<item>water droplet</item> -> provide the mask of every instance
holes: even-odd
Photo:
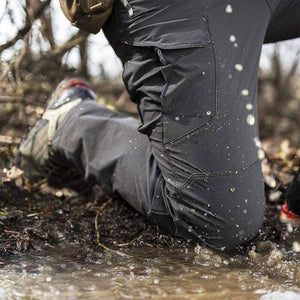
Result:
[[[233,11],[232,7],[229,3],[226,7],[225,11],[227,12],[225,13],[231,14]]]
[[[236,64],[235,67],[236,70],[241,71],[243,70],[243,65],[239,64]]]
[[[253,105],[251,103],[247,103],[246,106],[247,111],[248,110],[252,110],[253,109]]]
[[[261,161],[262,160],[265,158],[265,153],[263,149],[259,149],[258,152],[258,157]]]
[[[249,94],[249,90],[247,89],[243,89],[241,92],[242,96],[248,96]]]
[[[260,147],[262,146],[260,141],[258,137],[255,137],[253,140],[255,144],[258,148],[262,148]]]
[[[249,114],[247,117],[247,124],[251,126],[253,126],[255,123],[255,118],[253,114]]]
[[[293,248],[294,252],[299,253],[300,251],[300,243],[296,241],[294,242],[293,243]]]
[[[181,120],[180,119],[180,117],[176,116],[175,119],[177,121]]]
[[[287,223],[287,227],[286,227],[288,232],[291,233],[293,233],[294,230],[292,225],[289,223]]]
[[[236,37],[234,35],[230,35],[230,38],[229,38],[231,42],[234,42],[232,43],[236,42]]]

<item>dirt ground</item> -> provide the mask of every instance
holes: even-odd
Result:
[[[1,180],[0,191],[0,257],[8,259],[13,256],[29,251],[37,251],[65,244],[77,244],[87,247],[117,252],[125,248],[146,246],[151,247],[177,247],[188,246],[189,241],[171,237],[156,226],[141,216],[118,197],[106,199],[102,196],[100,188],[96,187],[88,195],[79,196],[65,190],[54,190],[43,182],[33,185],[28,183],[22,172],[13,166],[14,156],[17,146],[10,143],[0,145],[0,176]],[[288,185],[297,169],[297,159],[300,155],[300,150],[291,147],[287,141],[276,143],[273,138],[272,141],[265,140],[262,145],[266,155],[263,165],[263,169],[265,181],[267,204],[267,210],[264,225],[261,231],[254,241],[244,246],[242,250],[247,250],[259,241],[269,241],[279,244],[284,243],[284,234],[285,230],[279,220],[278,214]]]

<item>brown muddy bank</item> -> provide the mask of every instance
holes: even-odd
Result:
[[[42,182],[35,185],[30,185],[19,171],[13,166],[15,146],[4,146],[0,147],[1,167],[0,210],[0,236],[1,242],[0,251],[8,256],[26,251],[37,251],[48,247],[73,244],[98,248],[104,246],[117,250],[124,248],[145,246],[162,248],[179,247],[186,246],[189,242],[171,237],[156,226],[142,217],[117,196],[111,199],[106,199],[101,196],[101,190],[96,187],[89,195],[81,196],[75,195],[68,191],[52,189]],[[291,179],[296,170],[298,153],[285,142],[278,149],[266,141],[263,145],[267,159],[263,166],[266,184],[267,210],[264,225],[260,233],[253,242],[243,247],[247,250],[251,248],[253,243],[260,241],[268,241],[285,246],[286,228],[279,222],[278,213],[284,198],[284,194]],[[102,246],[96,245],[100,242]]]

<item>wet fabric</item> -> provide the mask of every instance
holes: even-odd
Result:
[[[85,102],[71,110],[60,125],[53,141],[53,149],[65,156],[67,160],[74,163],[87,180],[95,180],[108,193],[117,192],[136,209],[172,234],[192,239],[215,248],[232,248],[247,241],[255,236],[263,222],[265,201],[260,159],[262,155],[259,139],[256,102],[259,59],[263,43],[300,36],[300,1],[259,0],[243,1],[196,0],[180,1],[163,0],[159,1],[131,0],[132,17],[128,13],[127,9],[117,1],[111,18],[105,26],[105,33],[124,66],[123,80],[131,98],[137,105],[140,117],[139,121],[109,110],[95,103]]]

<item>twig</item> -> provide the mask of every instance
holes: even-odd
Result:
[[[130,241],[126,243],[116,245],[119,247],[122,247],[131,245],[136,241],[140,240],[143,236],[142,232],[141,234]]]
[[[21,139],[19,138],[12,138],[14,137],[0,135],[0,145],[20,145],[21,141]]]
[[[108,251],[113,252],[123,257],[133,257],[129,255],[117,250],[112,249],[108,247],[100,242],[100,233],[98,227],[98,219],[100,214],[106,207],[106,206],[112,202],[112,198],[111,198],[101,206],[96,215],[94,223],[95,227],[96,235],[97,235],[96,244],[104,249]]]
[[[21,236],[21,233],[16,231],[6,230],[4,230],[4,233],[10,234],[14,235]]]
[[[96,233],[97,237],[97,244],[100,244],[100,233],[98,227],[98,219],[101,212],[105,209],[107,205],[111,203],[112,199],[111,197],[110,199],[103,204],[98,211],[95,218],[94,223]]]
[[[80,31],[75,34],[67,41],[62,45],[58,47],[51,52],[50,53],[51,56],[63,56],[63,55],[74,47],[81,43],[88,38],[88,34],[84,32]]]
[[[31,213],[33,214],[28,214],[27,217],[29,218],[33,217],[40,216],[41,213]]]

